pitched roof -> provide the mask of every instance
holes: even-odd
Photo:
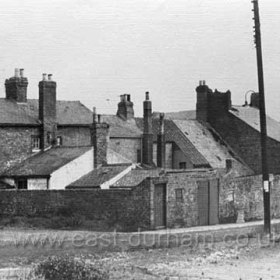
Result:
[[[109,124],[110,128],[110,137],[114,137],[121,138],[125,137],[132,138],[141,138],[142,136],[142,132],[138,127],[136,123],[135,119],[125,120],[122,119],[116,115],[102,115],[102,122]]]
[[[240,106],[232,106],[232,108],[229,112],[246,123],[253,128],[258,131],[260,131],[260,123],[259,110],[253,107],[247,106],[246,107]],[[271,138],[280,141],[280,123],[268,116],[266,116],[267,128],[267,135]]]
[[[44,177],[48,176],[53,172],[66,164],[79,157],[88,151],[92,149],[92,147],[56,147],[39,153],[28,158],[22,162],[5,171],[1,176],[2,177],[27,176],[40,176]]]
[[[108,181],[116,176],[123,171],[128,168],[129,165],[125,164],[120,164],[122,165],[113,165],[103,166],[90,172],[71,184],[66,187],[67,189],[72,188],[97,188],[104,183]]]
[[[145,179],[148,177],[155,177],[159,176],[160,170],[158,169],[150,169],[146,170],[142,169],[134,169],[124,176],[114,184],[109,188],[127,188],[134,187],[138,185]]]
[[[196,119],[196,111],[194,110],[189,110],[187,111],[171,112],[169,112],[165,113],[165,118],[175,120],[183,120],[192,119]]]
[[[38,101],[37,99],[28,99],[26,103],[18,103],[15,101],[4,98],[0,98],[0,124],[10,124],[33,125],[39,125],[40,123],[38,116],[39,116]],[[62,101],[58,100],[56,103],[57,111],[57,119],[58,125],[69,125],[88,124],[92,124],[92,112],[79,101]]]
[[[176,125],[174,121],[167,119],[164,120],[165,138],[166,142],[174,142],[180,149],[190,160],[195,166],[209,166],[208,162],[205,158],[196,148],[186,136],[182,130]],[[159,123],[159,119],[157,118],[153,118],[153,139],[155,143],[157,140],[157,136],[160,128]],[[143,129],[143,119],[141,118],[137,118],[136,120],[139,127],[139,128]]]
[[[210,130],[199,122],[195,120],[174,120],[174,122],[178,127],[185,135],[188,139],[194,146],[204,157],[211,166],[213,168],[225,168],[226,163],[226,159],[231,159],[235,161],[234,168],[238,170],[238,171],[242,173],[242,170],[249,172],[249,168],[247,171],[245,165],[235,158],[235,156],[229,149],[226,145],[218,141]]]

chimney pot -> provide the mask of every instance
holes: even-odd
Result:
[[[24,76],[24,69],[20,69],[20,77],[23,78]]]
[[[18,78],[20,77],[19,73],[19,69],[17,68],[15,68],[15,77]]]
[[[199,81],[199,86],[202,86],[202,80]]]
[[[44,73],[42,75],[42,81],[46,81],[47,79],[47,75],[48,74]]]
[[[149,92],[147,90],[146,95],[146,100],[149,100]]]
[[[101,123],[101,115],[99,114],[97,115],[98,119],[98,123]]]
[[[52,81],[52,77],[53,75],[52,74],[48,74],[48,80],[51,81]]]
[[[131,100],[130,94],[128,94],[127,97],[127,101],[130,102]]]

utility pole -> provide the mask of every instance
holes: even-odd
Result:
[[[254,18],[255,27],[254,25],[255,33],[255,39],[257,59],[258,78],[259,96],[259,106],[260,118],[261,140],[261,152],[262,166],[263,188],[263,192],[264,214],[264,232],[270,235],[271,231],[270,204],[270,193],[269,174],[267,156],[267,133],[266,120],[265,101],[264,86],[263,67],[262,54],[261,39],[260,22],[259,11],[258,0],[254,0],[252,1],[254,8],[253,10],[254,14]]]

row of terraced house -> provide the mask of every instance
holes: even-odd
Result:
[[[263,218],[259,110],[258,93],[251,94],[251,103],[240,106],[232,105],[230,91],[222,92],[210,90],[205,81],[200,81],[196,89],[196,110],[176,112],[152,112],[152,93],[143,93],[143,117],[135,117],[131,94],[122,94],[116,110],[110,115],[100,115],[95,109],[91,110],[78,101],[65,101],[57,100],[57,88],[52,76],[44,74],[39,84],[39,99],[28,99],[27,93],[28,81],[23,70],[15,69],[15,75],[5,81],[6,95],[0,99],[0,185],[1,189],[0,208],[1,215],[42,215],[52,213],[68,205],[75,211],[105,226],[118,226],[123,230],[183,227],[241,221],[257,220]],[[270,176],[270,187],[272,192],[271,211],[272,218],[279,217],[280,212],[278,198],[280,163],[280,123],[267,116],[267,129],[268,157]]]

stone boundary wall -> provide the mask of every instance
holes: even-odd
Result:
[[[150,226],[150,192],[147,183],[144,181],[137,187],[132,190],[125,189],[121,190],[102,190],[98,189],[94,190],[6,190],[0,191],[0,218],[21,216],[34,218],[37,217],[49,218],[61,216],[66,216],[82,215],[88,220],[96,222],[96,224],[101,226],[105,230],[113,229],[126,231],[142,229],[148,229]]]
[[[230,179],[222,178],[220,181],[219,206],[219,211],[220,223],[229,223],[236,222],[238,213],[243,212],[245,221],[259,220],[263,220],[263,198],[262,175],[256,175],[254,176],[243,177]],[[275,175],[271,183],[270,203],[271,209],[271,218],[280,218],[280,175]]]

